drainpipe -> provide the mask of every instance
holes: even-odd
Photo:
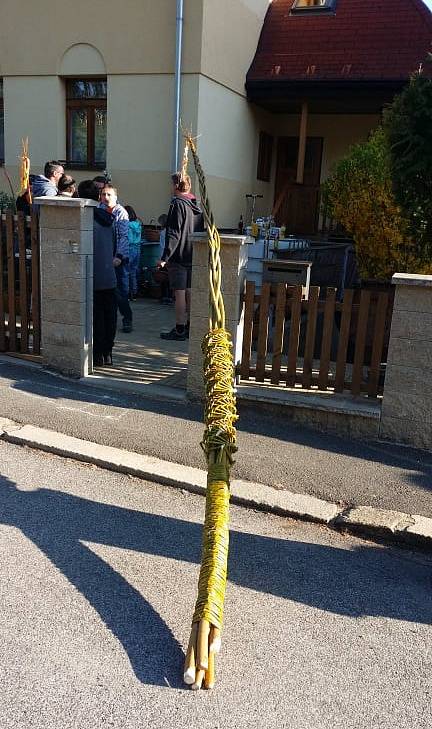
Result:
[[[173,172],[177,171],[179,167],[179,139],[180,119],[181,97],[181,71],[182,49],[183,23],[183,0],[177,0],[176,5],[176,44],[175,67],[175,100],[174,119],[173,142]]]

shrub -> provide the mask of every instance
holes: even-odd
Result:
[[[2,191],[0,191],[0,210],[4,210],[9,209],[13,210],[14,212],[16,211],[15,200],[12,196],[12,195],[6,193]]]
[[[417,258],[425,269],[432,261],[432,79],[428,78],[424,72],[420,71],[411,77],[409,84],[384,112],[384,129],[388,141],[390,170],[395,198],[408,222],[409,231],[415,242]]]
[[[396,203],[392,188],[389,159],[384,131],[381,127],[371,134],[367,142],[357,144],[351,147],[347,155],[337,163],[330,178],[323,184],[323,198],[327,211],[346,231],[354,240],[360,274],[364,278],[390,279],[395,271],[408,271],[413,264],[413,246],[409,235],[407,223]]]

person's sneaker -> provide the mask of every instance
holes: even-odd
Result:
[[[104,354],[103,359],[104,366],[113,366],[112,353],[110,352],[111,353]]]
[[[125,333],[131,333],[133,330],[132,323],[130,322],[125,322],[123,323],[122,332]]]
[[[185,341],[187,337],[184,328],[182,332],[179,332],[175,326],[171,331],[167,332],[162,332],[160,335],[161,339],[168,340]]]
[[[94,356],[93,357],[93,367],[103,367],[104,365],[104,357],[101,355],[96,355]]]

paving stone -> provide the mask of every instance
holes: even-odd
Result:
[[[351,528],[381,533],[395,533],[399,524],[406,521],[407,516],[404,512],[382,510],[366,506],[360,506],[348,510],[339,516],[336,522],[338,526],[345,526]]]
[[[277,489],[261,484],[253,483],[241,480],[234,480],[231,484],[232,502],[257,508],[269,510],[275,513],[327,524],[331,523],[341,512],[341,508],[336,504],[330,503],[312,496]]]
[[[411,523],[403,528],[399,528],[398,531],[402,537],[405,537],[407,541],[418,544],[421,543],[432,547],[432,519],[419,515],[411,515]]]

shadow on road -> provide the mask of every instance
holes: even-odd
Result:
[[[193,563],[200,562],[202,528],[200,524],[99,503],[45,488],[34,491],[20,491],[8,478],[0,477],[0,522],[20,529],[47,557],[82,594],[99,614],[102,620],[123,645],[137,678],[144,683],[178,687],[184,653],[166,623],[143,596],[117,572],[81,543],[87,541]],[[344,616],[384,616],[392,619],[425,623],[432,623],[431,570],[396,551],[365,545],[353,551],[318,544],[271,538],[232,531],[229,576],[231,582],[256,591],[270,594]],[[177,598],[173,594],[173,610]]]

